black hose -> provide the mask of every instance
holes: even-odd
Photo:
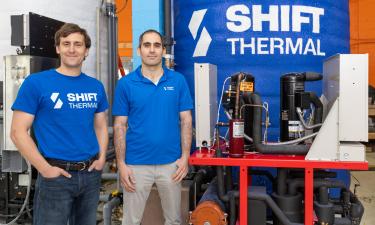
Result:
[[[346,189],[346,187],[344,183],[342,181],[338,180],[326,180],[316,179],[315,181],[314,179],[313,186],[315,188],[320,188],[321,186],[325,186],[328,188],[337,188]],[[297,189],[301,187],[304,187],[305,183],[304,179],[294,179],[288,181],[288,193],[291,195],[296,195],[297,193]]]
[[[323,77],[320,73],[312,72],[303,72],[302,75],[304,76],[304,80],[307,81],[317,81],[322,79]]]
[[[200,169],[195,175],[193,179],[194,191],[194,192],[189,191],[189,198],[195,200],[188,202],[190,203],[189,206],[190,210],[193,210],[196,206],[197,202],[197,195],[199,195],[202,193],[201,186],[202,188],[202,183],[207,172],[205,169]]]
[[[235,225],[236,223],[236,196],[235,192],[231,191],[228,193],[229,197],[229,204],[230,212],[229,210],[230,216],[229,221],[230,225]]]
[[[261,126],[262,120],[262,107],[253,107],[253,113],[254,117],[253,122],[253,140],[255,147],[256,151],[263,154],[287,154],[302,155],[306,155],[310,147],[306,145],[277,145],[279,146],[271,145],[265,145],[261,143],[261,136],[262,130]],[[255,105],[262,105],[260,96],[254,93],[244,93],[243,98],[249,98],[247,101]]]
[[[337,177],[337,173],[336,172],[321,170],[316,170],[318,171],[314,171],[314,178],[335,178]],[[305,172],[304,170],[290,170],[288,176],[292,178],[304,178]]]
[[[287,192],[287,187],[286,183],[288,170],[287,169],[283,169],[279,168],[277,172],[277,194],[281,196],[286,194]]]
[[[227,191],[227,192],[233,190],[232,172],[232,167],[230,166],[226,166],[225,169],[225,187]]]
[[[323,205],[327,205],[329,202],[329,197],[328,190],[327,186],[320,186],[319,189],[319,204]]]
[[[223,168],[222,166],[218,166],[216,167],[217,171],[217,185],[218,195],[220,200],[227,203],[229,200],[229,198],[225,191],[224,177]]]
[[[217,188],[219,199],[224,202],[229,202],[230,206],[230,216],[231,214],[230,221],[231,219],[230,224],[232,224],[233,219],[235,222],[235,217],[233,217],[232,212],[235,208],[235,202],[233,202],[233,198],[238,198],[239,196],[239,192],[238,190],[232,191],[232,190],[226,193],[225,194],[224,187],[224,180],[223,167],[221,166],[217,166]],[[272,210],[277,218],[285,225],[303,225],[299,223],[292,223],[285,215],[282,211],[268,194],[265,193],[253,192],[250,190],[248,190],[248,199],[264,201]],[[233,208],[234,205],[234,209]]]
[[[303,225],[299,223],[294,223],[289,220],[282,211],[277,205],[274,201],[269,195],[265,193],[253,192],[249,191],[248,194],[248,198],[254,200],[259,200],[263,201],[269,206],[276,217],[280,220],[281,224],[286,225]]]

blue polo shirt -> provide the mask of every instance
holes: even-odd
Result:
[[[16,99],[11,109],[25,112],[34,115],[33,127],[39,150],[44,157],[70,161],[80,161],[89,159],[99,152],[99,147],[94,128],[94,117],[95,113],[103,112],[108,108],[108,104],[104,88],[101,82],[82,73],[77,77],[66,76],[53,69],[29,75],[25,80],[21,86]]]
[[[128,127],[126,135],[126,150],[125,163],[133,165],[154,165],[171,163],[181,157],[180,122],[179,112],[190,110],[193,108],[191,96],[187,84],[183,75],[177,72],[164,68],[164,72],[157,85],[152,82],[141,74],[141,66],[134,71],[119,80],[115,92],[113,107],[112,111],[114,116],[128,116]]]

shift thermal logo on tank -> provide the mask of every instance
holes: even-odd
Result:
[[[208,49],[212,40],[212,39],[207,30],[206,27],[203,27],[196,45],[193,55],[193,57],[206,56],[207,54]],[[194,39],[195,40],[196,40],[200,26],[207,11],[207,9],[201,9],[203,10],[198,10],[193,12],[191,19],[188,26],[191,33]]]
[[[324,15],[324,8],[299,5],[271,5],[267,6],[259,5],[251,5],[239,4],[228,7],[226,11],[226,27],[229,32],[226,40],[229,45],[231,54],[234,55],[243,55],[247,54],[256,55],[271,55],[275,54],[284,55],[306,55],[325,56],[325,52],[321,50],[321,41],[319,37],[320,31],[320,25],[321,19]]]
[[[322,48],[320,32],[321,32],[321,21],[325,14],[325,8],[301,5],[267,5],[237,4],[231,5],[224,11],[225,15],[221,15],[213,10],[209,11],[216,17],[224,16],[224,20],[217,19],[217,21],[224,21],[224,23],[211,23],[212,25],[225,27],[227,31],[218,35],[224,38],[227,44],[228,51],[232,55],[302,55],[325,56],[326,54]],[[206,56],[210,45],[213,40],[207,30],[206,26],[200,29],[203,19],[207,13],[207,9],[202,9],[193,12],[188,27],[191,34],[197,42],[194,50],[193,57]],[[219,27],[207,28],[212,32],[219,29]],[[200,34],[197,33],[201,30]]]
[[[59,97],[58,99],[59,93],[55,93],[57,92],[53,93],[52,93],[50,97],[51,100],[55,103],[54,108],[55,109],[61,109],[61,108],[63,104],[63,103]]]

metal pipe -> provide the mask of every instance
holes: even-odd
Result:
[[[236,198],[235,193],[231,191],[231,192],[227,193],[229,194],[229,210],[230,216],[229,221],[230,225],[235,225],[236,223]]]
[[[252,142],[253,142],[253,139],[244,133],[244,138],[249,141]]]
[[[164,0],[164,42],[166,49],[165,60],[165,64],[167,67],[168,68],[172,69],[174,66],[173,56],[172,52],[172,48],[174,41],[172,37],[172,28],[171,9],[171,0]]]
[[[107,20],[107,31],[108,37],[107,35],[108,61],[107,63],[108,67],[108,72],[107,89],[109,105],[112,105],[112,94],[113,90],[112,83],[113,70],[113,66],[112,62],[114,61],[112,53],[113,45],[112,34],[113,36],[112,27],[112,20],[113,12],[112,8],[113,6],[111,2],[107,2],[106,5],[106,15],[108,19]],[[113,125],[110,123],[112,123],[110,117],[112,113],[111,110],[111,106],[108,110],[109,120],[108,118],[109,126]]]
[[[319,133],[313,133],[309,135],[307,135],[305,136],[300,138],[288,141],[283,142],[267,143],[266,145],[274,146],[291,145],[295,145],[301,142],[312,138],[316,136]]]
[[[257,152],[265,154],[288,154],[303,155],[307,154],[308,150],[309,150],[309,146],[305,145],[270,145],[266,145],[261,143],[261,127],[262,109],[259,107],[253,107],[253,139],[255,147]],[[252,102],[252,104],[261,105],[261,101],[260,96],[254,93],[250,93],[252,94],[245,94],[244,97],[249,99],[250,97],[249,102]]]
[[[268,194],[255,192],[250,192],[249,190],[248,195],[248,197],[249,199],[258,200],[264,201],[271,209],[276,217],[280,220],[281,224],[288,225],[303,225],[299,223],[294,223],[289,220],[283,212],[277,205],[274,201]]]
[[[266,202],[266,203],[272,210],[278,219],[285,225],[301,225],[303,224],[297,223],[292,223],[285,215],[269,195],[264,193],[253,192],[250,190],[248,190],[248,199],[259,200]],[[239,196],[239,191],[237,190],[232,190],[227,193],[225,193],[224,188],[224,184],[223,169],[221,166],[217,166],[217,187],[219,199],[224,202],[228,202],[232,197],[238,198]]]
[[[102,177],[101,175],[102,180],[117,180],[118,178],[118,174],[116,173],[102,173]]]
[[[106,225],[111,225],[112,220],[111,222],[112,209],[119,205],[121,201],[119,197],[117,197],[117,196],[113,198],[103,206],[103,224]]]
[[[323,105],[322,103],[316,94],[312,92],[310,92],[310,100],[314,106],[315,108],[314,119],[314,123],[318,124],[321,123],[322,123],[323,111]],[[317,128],[312,131],[314,132],[318,132],[320,128]]]
[[[336,188],[347,189],[345,185],[342,181],[338,180],[326,180],[316,179],[315,181],[314,179],[313,186],[315,188],[320,188],[321,186],[325,186],[328,188]],[[288,193],[291,195],[296,195],[297,193],[297,189],[301,187],[304,187],[305,183],[304,179],[294,179],[288,181]]]
[[[320,186],[319,189],[319,204],[323,205],[327,205],[329,203],[329,199],[328,190],[327,186]]]
[[[193,194],[194,202],[194,208],[196,208],[197,198],[197,194],[200,194],[202,192],[201,188],[203,179],[207,173],[208,172],[204,169],[200,169],[195,175],[193,180],[194,188],[194,196]]]
[[[232,172],[232,167],[230,166],[226,166],[225,169],[225,184],[227,192],[233,190]]]
[[[219,127],[220,126],[216,125],[216,146],[217,148],[215,152],[216,157],[222,157],[222,152],[220,146],[220,134]]]
[[[270,143],[265,144],[268,145],[275,145],[279,146],[284,145],[290,145],[297,144],[305,140],[306,140],[310,139],[314,137],[319,133],[314,133],[309,135],[308,135],[304,137],[296,139],[289,141],[284,142]],[[227,110],[224,110],[224,112],[226,116],[230,121],[232,118],[230,114]],[[254,142],[254,140],[250,137],[248,135],[244,134],[244,138],[251,142]]]
[[[322,126],[322,123],[315,124],[310,126],[306,124],[303,117],[303,113],[300,107],[296,107],[296,111],[300,121],[305,129],[310,130],[316,128],[318,128]]]
[[[281,196],[281,195],[285,195],[287,192],[287,187],[286,183],[288,170],[286,169],[279,168],[277,171],[277,194]]]
[[[171,0],[164,0],[164,30],[165,40],[166,54],[171,54],[171,47],[173,43],[171,39],[172,39],[171,17]]]
[[[102,202],[108,202],[110,198],[110,194],[101,194],[99,197],[99,201]]]
[[[336,172],[321,170],[316,170],[318,171],[314,171],[314,178],[335,178],[337,177],[337,173]],[[305,174],[306,173],[302,170],[290,170],[289,173],[289,177],[294,178],[303,178]]]
[[[240,92],[240,88],[241,82],[243,75],[242,73],[239,73],[237,79],[236,93],[235,104],[234,119],[240,119],[239,116],[239,112]]]
[[[117,79],[117,59],[118,55],[117,44],[118,46],[117,39],[117,17],[115,13],[116,7],[112,0],[107,0],[106,5],[106,15],[108,18],[108,24],[107,22],[108,31],[107,29],[108,35],[108,90],[107,88],[109,105],[113,105],[113,100],[115,84]],[[113,126],[112,111],[111,106],[108,110],[108,115],[109,119],[108,120],[109,126]]]
[[[218,196],[220,200],[224,202],[228,202],[229,201],[229,197],[226,193],[225,190],[224,177],[223,168],[222,166],[218,166],[216,167],[217,173],[217,184]]]

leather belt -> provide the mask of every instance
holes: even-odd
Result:
[[[95,156],[87,160],[83,161],[76,161],[74,162],[61,160],[55,159],[46,158],[46,161],[52,166],[58,167],[63,169],[67,171],[80,171],[87,170],[91,165],[97,158],[97,155],[95,155]]]

